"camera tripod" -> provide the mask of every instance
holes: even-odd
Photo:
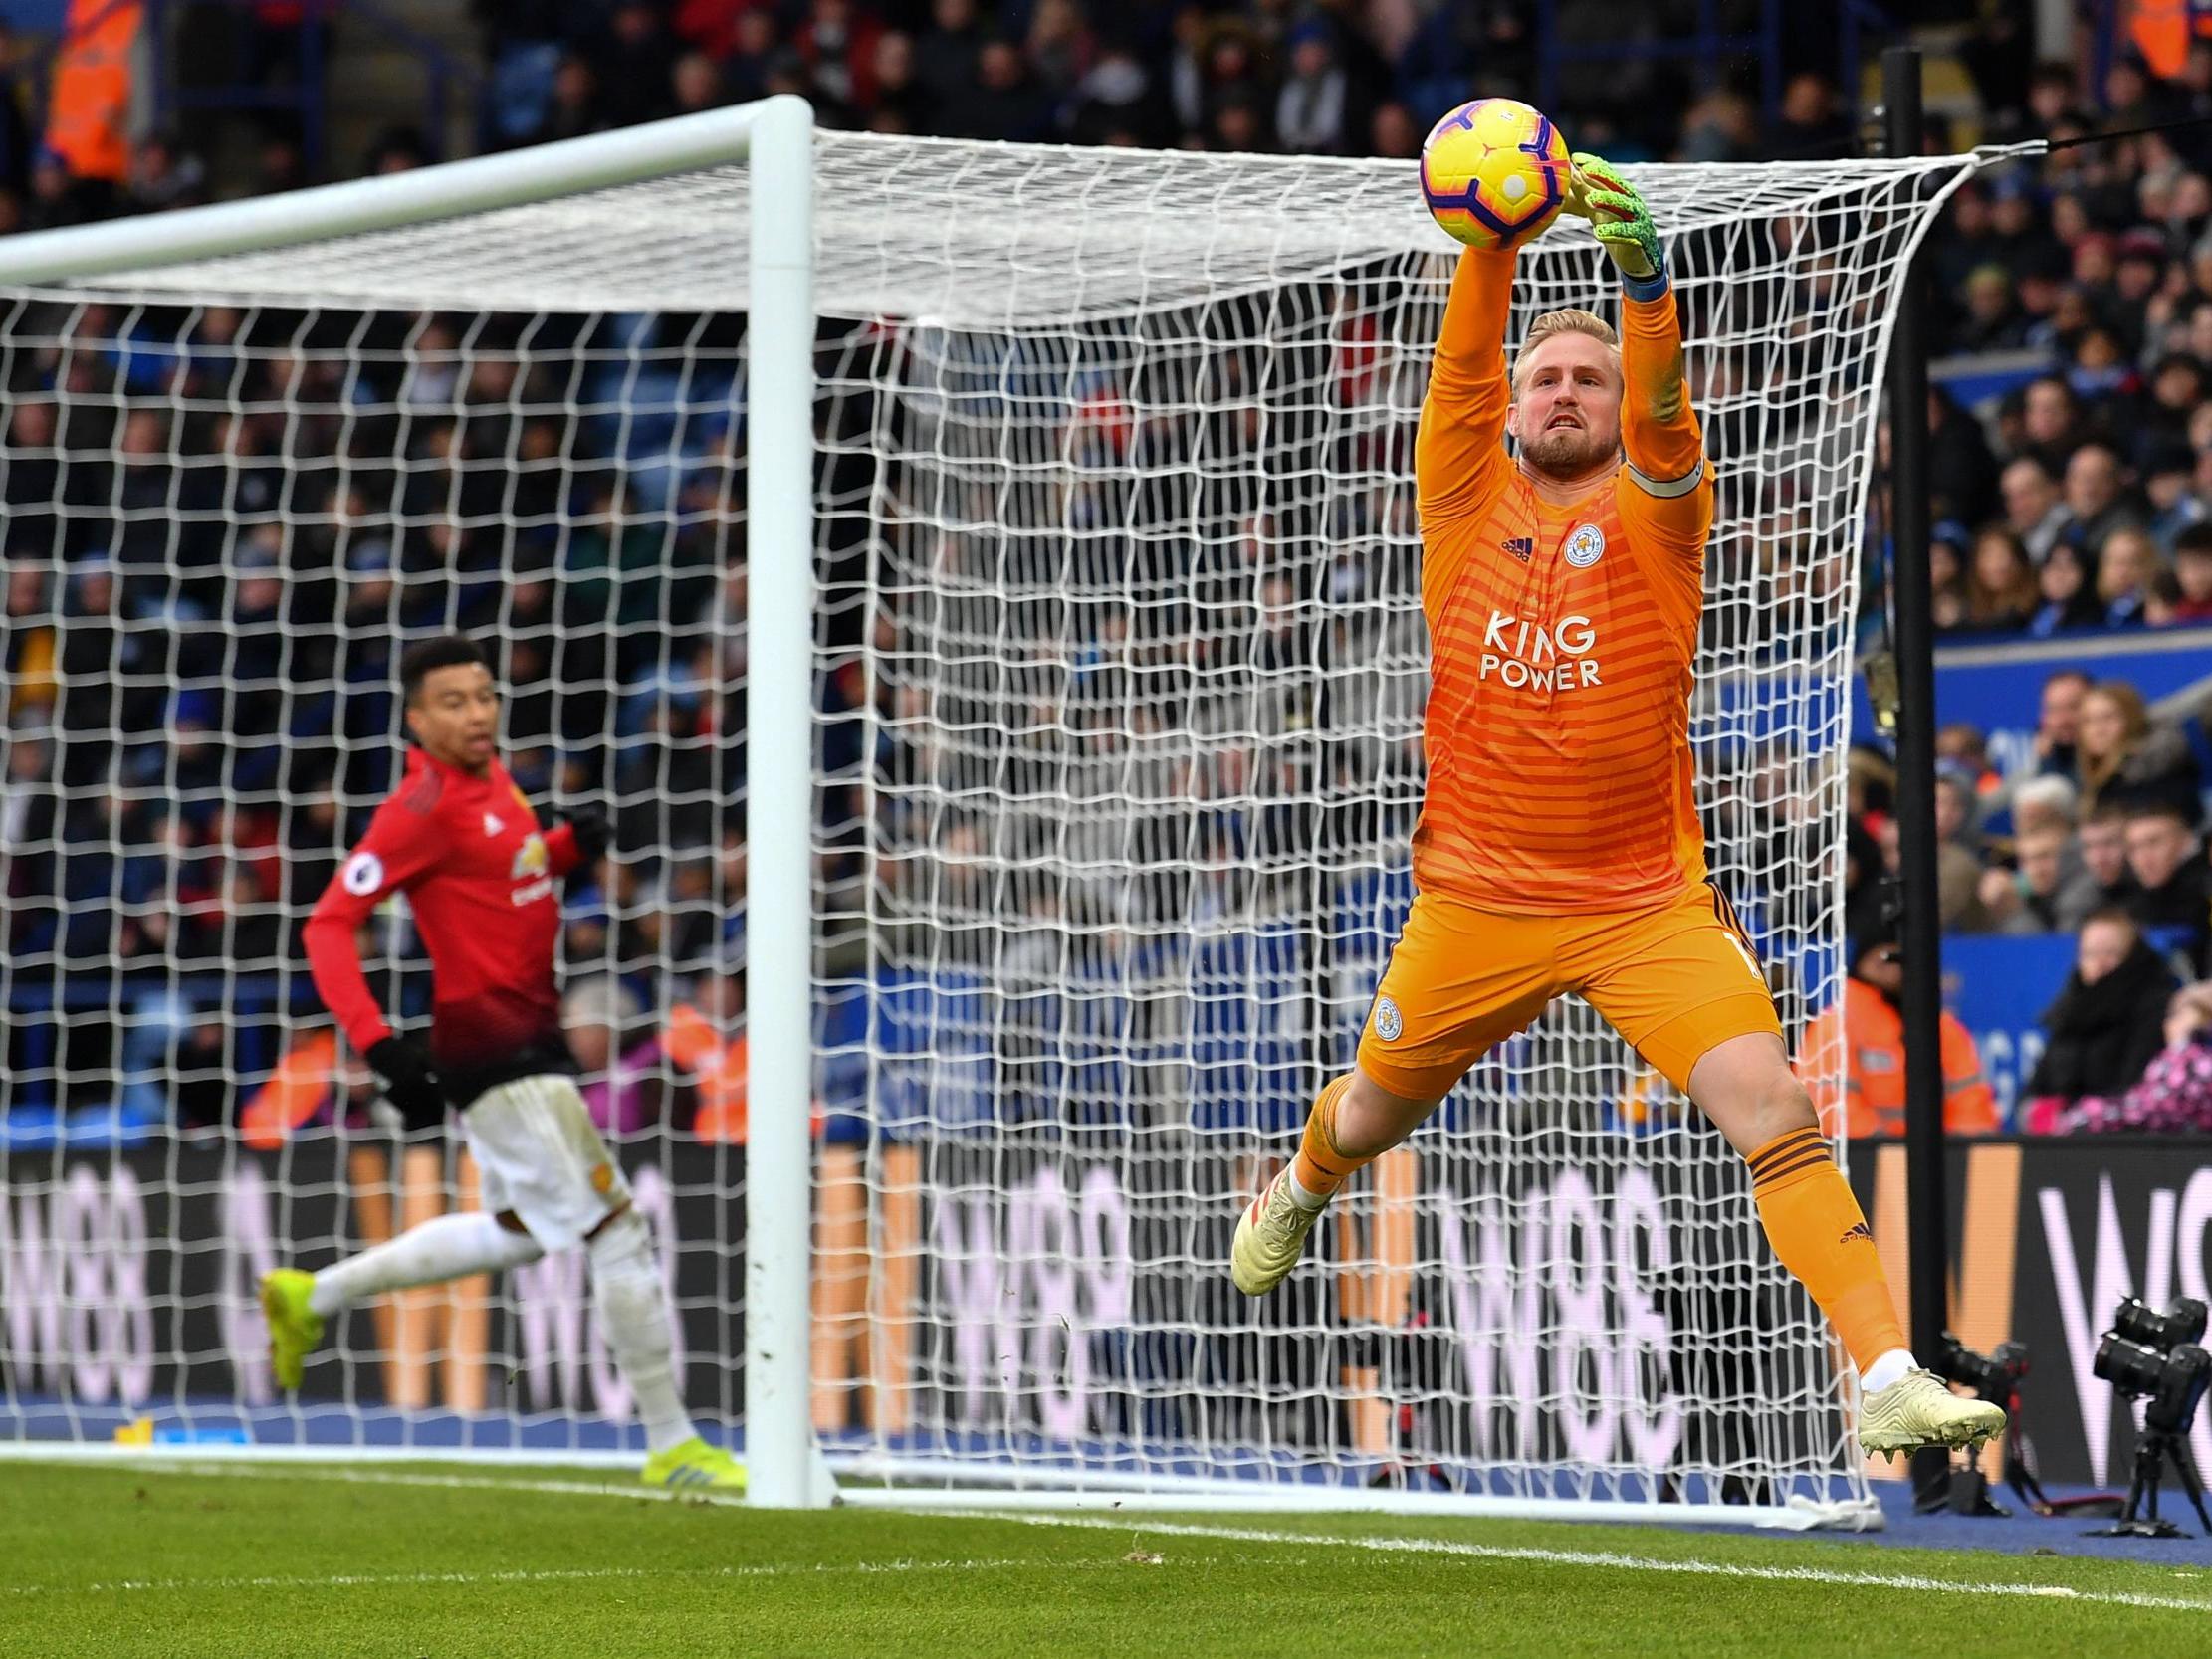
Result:
[[[2158,1493],[2165,1460],[2171,1457],[2178,1478],[2208,1535],[2212,1535],[2212,1513],[2207,1512],[2204,1488],[2185,1432],[2146,1429],[2137,1439],[2130,1489],[2118,1520],[2108,1528],[2094,1529],[2087,1536],[2172,1538],[2188,1536],[2177,1525],[2158,1516]]]

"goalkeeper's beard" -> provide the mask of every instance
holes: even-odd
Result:
[[[1522,459],[1530,469],[1560,484],[1572,484],[1586,478],[1610,463],[1619,447],[1617,439],[1608,439],[1585,428],[1557,427],[1529,436],[1521,442]]]

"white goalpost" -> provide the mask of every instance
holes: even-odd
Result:
[[[758,1503],[858,1503],[1401,1509],[1803,1524],[1868,1516],[1846,1381],[1821,1319],[1765,1248],[1739,1159],[1575,1001],[1486,1059],[1432,1124],[1351,1186],[1282,1292],[1246,1303],[1223,1267],[1236,1208],[1289,1150],[1318,1082],[1344,1068],[1407,901],[1425,669],[1410,443],[1452,256],[1404,163],[1089,150],[816,133],[802,102],[780,99],[653,126],[279,198],[0,241],[0,482],[16,674],[0,851],[18,916],[0,971],[13,1028],[0,1106],[0,1450],[173,1440],[235,1454],[612,1456],[635,1445],[565,1266],[354,1313],[290,1400],[259,1369],[253,1275],[282,1260],[312,1265],[471,1193],[465,1158],[392,1140],[328,1042],[290,931],[387,779],[395,642],[461,626],[501,649],[512,748],[542,815],[583,798],[612,805],[618,849],[604,882],[571,894],[563,978],[626,1010],[577,1036],[669,1267],[688,1390],[704,1424],[743,1442]],[[1880,370],[1901,274],[1969,157],[1631,170],[1666,236],[1719,492],[1693,725],[1712,863],[1760,946],[1792,1040],[1838,991],[1849,679]],[[1556,306],[1614,304],[1596,244],[1564,223],[1523,253],[1512,329]],[[404,1015],[423,985],[403,912],[383,919],[381,988]]]

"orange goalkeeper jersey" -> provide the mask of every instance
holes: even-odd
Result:
[[[1549,501],[1501,445],[1510,394],[1502,351],[1517,255],[1469,250],[1459,257],[1422,415],[1416,466],[1424,550],[1423,601],[1432,641],[1432,679],[1424,731],[1430,777],[1413,851],[1417,885],[1492,912],[1565,914],[1634,909],[1663,900],[1707,874],[1693,797],[1687,708],[1702,605],[1702,556],[1713,514],[1712,487],[1683,380],[1679,326],[1671,294],[1622,301],[1625,462],[1562,503]]]

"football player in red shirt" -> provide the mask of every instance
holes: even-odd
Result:
[[[696,1434],[673,1378],[670,1308],[648,1230],[575,1086],[576,1065],[561,1029],[553,959],[561,921],[555,882],[605,850],[604,821],[583,816],[546,832],[496,753],[500,698],[485,656],[471,641],[453,635],[416,644],[401,661],[407,730],[414,740],[405,776],[316,906],[303,935],[318,991],[411,1128],[438,1125],[455,1108],[482,1177],[483,1210],[442,1216],[318,1273],[279,1269],[262,1282],[277,1380],[294,1389],[330,1316],[369,1296],[523,1264],[580,1243],[588,1253],[598,1326],[634,1395],[650,1448],[643,1479],[656,1487],[743,1489],[744,1467]],[[371,994],[358,957],[356,933],[391,893],[404,893],[434,968],[433,1016],[427,1050],[392,1032]]]

